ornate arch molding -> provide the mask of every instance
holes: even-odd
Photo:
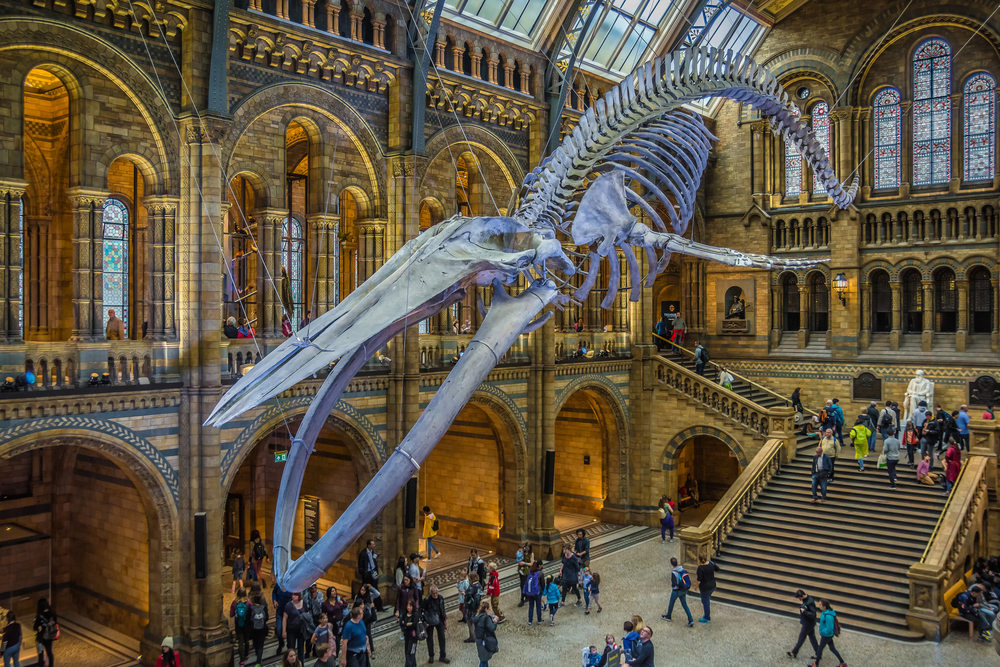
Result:
[[[232,445],[223,455],[220,465],[220,476],[222,489],[229,488],[237,471],[263,435],[267,434],[285,420],[292,420],[305,414],[314,397],[310,395],[280,401],[280,405],[272,403],[236,436]],[[386,444],[373,424],[353,406],[341,399],[337,403],[326,422],[341,429],[354,440],[372,475],[388,457]]]
[[[159,167],[163,173],[163,178],[158,180],[162,191],[151,194],[168,194],[174,191],[175,181],[169,156],[179,154],[172,107],[159,88],[131,58],[114,46],[69,23],[32,16],[4,18],[0,22],[0,51],[18,50],[39,52],[39,56],[24,59],[10,71],[8,80],[22,82],[30,70],[39,65],[54,63],[73,71],[76,64],[82,63],[96,70],[119,88],[138,109],[155,141]]]
[[[889,274],[890,282],[898,282],[898,273],[893,265],[883,260],[877,260],[862,266],[860,273],[862,283],[871,283],[871,275],[874,271],[881,270]]]
[[[497,135],[486,129],[474,125],[462,126],[452,125],[434,134],[427,142],[426,153],[429,159],[423,164],[423,173],[419,175],[421,188],[428,187],[425,182],[429,166],[452,146],[455,154],[467,151],[470,147],[482,150],[495,161],[512,190],[519,186],[524,176],[522,165],[510,149]]]
[[[260,165],[243,159],[230,162],[227,177],[231,180],[242,173],[254,190],[256,208],[268,208],[275,192],[275,184],[270,175],[259,170]],[[249,217],[254,211],[246,211],[245,214]],[[226,194],[228,194],[229,182],[226,182]]]
[[[284,107],[300,107],[290,115],[310,117],[303,111],[309,110],[336,124],[345,131],[361,155],[371,182],[369,188],[375,192],[374,202],[380,211],[384,208],[383,198],[386,194],[386,178],[384,154],[374,133],[368,124],[352,106],[334,93],[311,83],[297,82],[293,83],[278,83],[260,88],[244,99],[232,110],[233,124],[220,142],[220,154],[228,174],[238,144],[254,122],[267,112]]]
[[[916,31],[937,26],[949,26],[967,29],[971,32],[976,32],[990,43],[995,53],[1000,57],[1000,37],[986,20],[994,9],[985,8],[985,3],[972,1],[984,7],[979,16],[961,16],[956,14],[934,13],[941,8],[941,4],[924,1],[915,10],[926,9],[928,14],[897,26],[883,40],[881,36],[900,14],[905,3],[898,2],[875,17],[845,47],[841,61],[845,64],[844,72],[850,73],[854,82],[849,90],[845,105],[862,105],[861,92],[865,86],[868,73],[875,62],[891,45]]]
[[[955,273],[956,279],[960,279],[959,274],[960,263],[957,259],[950,257],[937,257],[923,265],[922,275],[924,280],[932,280],[934,272],[938,269],[943,267],[951,269]],[[964,271],[962,277],[964,279]]]
[[[568,384],[560,393],[555,403],[553,418],[557,416],[569,398],[580,390],[590,391],[599,396],[609,407],[614,417],[618,434],[618,447],[615,453],[619,462],[618,469],[619,481],[618,485],[619,497],[612,503],[623,506],[628,505],[629,473],[628,469],[629,455],[629,431],[628,424],[630,417],[627,403],[618,388],[605,376],[594,374],[582,376]]]
[[[992,278],[998,278],[998,265],[995,259],[989,257],[984,255],[974,255],[966,258],[957,264],[955,268],[956,274],[956,279],[965,279],[970,271],[976,267],[981,266],[989,270]]]
[[[796,283],[802,285],[806,284],[806,277],[807,273],[812,272],[812,268],[808,270],[802,269],[796,270],[785,270],[778,272],[772,272],[772,285],[780,285],[785,276],[794,276],[796,279]]]
[[[836,100],[843,85],[840,69],[841,58],[833,51],[823,48],[810,47],[784,51],[776,54],[763,63],[779,80],[783,86],[788,86],[788,82],[798,76],[804,76],[817,79],[827,86]]]
[[[694,426],[683,430],[674,436],[665,447],[661,458],[664,471],[675,469],[677,456],[680,450],[687,441],[697,436],[702,435],[714,437],[723,442],[735,453],[741,467],[745,468],[749,462],[747,455],[742,446],[732,435],[718,428],[709,426]]]
[[[166,486],[165,498],[168,494],[174,507],[178,505],[179,483],[177,472],[153,445],[134,431],[116,422],[80,415],[65,415],[28,420],[0,432],[0,459],[6,459],[23,452],[49,445],[54,439],[63,438],[85,441],[76,444],[96,449],[123,463],[137,474],[150,489]],[[19,441],[12,449],[7,449],[8,443]],[[44,438],[30,437],[40,435],[45,434]],[[135,465],[137,461],[142,465]]]

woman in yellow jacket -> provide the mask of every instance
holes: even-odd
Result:
[[[422,512],[424,516],[423,532],[422,536],[426,541],[428,553],[427,559],[440,557],[440,553],[432,539],[437,534],[438,522],[436,515],[430,510],[429,506],[424,506]],[[432,557],[432,550],[434,554]]]
[[[863,417],[859,417],[850,432],[849,437],[853,441],[855,449],[855,456],[859,465],[859,470],[864,471],[864,459],[867,455],[869,450],[869,439],[871,435],[871,431],[864,423]]]

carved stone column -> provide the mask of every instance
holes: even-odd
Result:
[[[302,19],[304,24],[315,29],[315,18],[314,13],[317,0],[302,0]]]
[[[22,258],[21,199],[27,186],[27,182],[16,180],[2,180],[0,184],[0,340],[9,344],[15,344],[23,341],[22,327],[19,323],[21,308],[21,298],[18,287],[22,274]]]
[[[951,178],[949,182],[949,193],[958,194],[963,174],[963,158],[964,150],[962,112],[962,93],[951,94],[952,112],[951,129],[952,133],[951,168]]]
[[[446,69],[445,60],[445,55],[446,41],[436,41],[434,54],[435,56],[435,64],[438,69]]]
[[[525,94],[530,94],[530,71],[525,68],[520,72],[520,91]],[[578,110],[582,112],[583,110],[583,96],[581,93],[578,97]]]
[[[778,347],[781,341],[782,333],[782,291],[780,285],[771,285],[771,318],[770,347],[772,350]]]
[[[386,21],[373,21],[374,35],[374,47],[385,49],[385,31]]]
[[[490,84],[498,85],[497,74],[498,67],[499,61],[491,58],[488,62],[488,80]]]
[[[991,337],[991,349],[995,352],[1000,351],[1000,307],[997,306],[1000,302],[1000,280],[995,278],[991,280],[991,287],[993,298],[993,323]]]
[[[279,18],[287,20],[289,19],[289,0],[276,0],[276,14]]]
[[[339,34],[340,7],[335,5],[331,2],[327,2],[326,6],[327,16],[327,32],[333,34]],[[261,0],[255,0],[259,2]]]
[[[871,118],[872,107],[857,108],[857,113],[853,122],[855,133],[855,139],[853,145],[858,147],[855,155],[868,155],[871,150],[872,140],[870,119]],[[862,200],[868,200],[872,187],[874,173],[872,164],[866,164],[863,168],[861,179],[863,184],[860,192]],[[874,163],[870,159],[868,163]]]
[[[350,38],[355,41],[362,42],[363,29],[362,25],[364,17],[362,12],[361,14],[351,12],[350,16],[351,24],[351,31]]]
[[[901,199],[908,199],[913,176],[912,165],[912,156],[911,131],[908,129],[901,132],[902,137],[901,146],[901,178],[899,194]],[[905,123],[908,122],[912,123],[910,112],[912,105],[912,101],[901,101],[900,106],[901,122]]]
[[[455,45],[452,49],[452,69],[457,72],[463,72],[463,57],[465,50],[463,46]]]
[[[175,241],[176,225],[176,214],[179,203],[176,198],[160,197],[148,197],[143,200],[146,207],[153,248],[152,259],[152,321],[148,323],[147,338],[156,341],[176,340],[177,336],[175,318],[175,270],[176,247]]]
[[[256,281],[258,311],[258,320],[255,327],[258,336],[269,338],[280,336],[281,306],[278,296],[281,276],[280,265],[280,243],[281,227],[288,213],[285,209],[260,209],[255,215],[258,221],[256,241],[262,261],[258,261],[258,269]]]
[[[891,325],[890,340],[890,349],[894,350],[898,350],[900,346],[901,336],[902,304],[901,285],[898,281],[892,281],[890,284],[892,299]]]
[[[969,326],[969,281],[966,279],[956,280],[958,299],[958,305],[956,341],[956,352],[964,352],[966,349]]]
[[[800,325],[798,333],[798,348],[803,349],[808,345],[809,333],[810,291],[807,284],[801,284],[798,286],[799,292],[799,299],[800,303],[799,310]]]
[[[922,339],[922,351],[927,352],[931,352],[933,338],[934,326],[933,281],[925,279],[922,283],[923,294],[922,305],[923,324]]]
[[[514,66],[505,64],[504,67],[504,81],[503,86],[512,90],[514,86],[513,79],[513,72]]]
[[[475,51],[471,54],[472,70],[472,75],[474,78],[481,79],[481,69],[482,51],[477,52]]]
[[[338,236],[339,232],[339,215],[317,213],[307,216],[307,225],[311,236],[310,241],[313,269],[307,275],[310,279],[305,286],[307,307],[312,310],[312,319],[314,320],[334,307],[339,301],[338,296],[339,260],[340,252]]]
[[[861,286],[861,303],[862,325],[860,334],[859,345],[860,350],[868,350],[872,334],[872,326],[871,315],[872,311],[871,296],[871,284],[867,282]]]
[[[103,263],[102,248],[103,227],[102,223],[103,205],[108,195],[107,191],[81,188],[73,188],[67,192],[72,206],[73,224],[73,300],[74,321],[71,341],[91,341],[104,339],[102,311],[103,302]]]

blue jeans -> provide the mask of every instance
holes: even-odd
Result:
[[[432,551],[440,554],[440,552],[433,542],[431,537],[426,538],[428,559],[432,558]]]
[[[946,494],[950,494],[952,490],[954,483],[954,482],[949,480],[945,480],[945,490]]]
[[[877,438],[877,434],[874,430],[869,437],[869,451],[874,451]]]
[[[674,521],[673,516],[668,515],[668,516],[660,520],[661,526],[661,540],[666,540],[666,533],[669,528],[670,538],[673,539],[674,525]]]
[[[529,611],[529,623],[534,621],[533,614],[537,613],[537,617],[540,623],[542,619],[542,613],[541,594],[536,595],[526,595]]]
[[[281,610],[276,610],[275,615],[275,635],[278,641],[279,647],[279,653],[285,645],[285,641],[282,637],[283,623],[283,609]]]
[[[20,642],[8,648],[3,652],[4,667],[9,667],[12,659],[14,667],[20,667],[19,658],[21,644]]]
[[[703,589],[700,591],[700,595],[704,610],[703,618],[707,620],[711,620],[710,613],[711,600],[711,596],[715,589],[713,588],[707,591]]]
[[[679,600],[685,612],[686,612],[689,624],[693,622],[693,618],[686,599],[687,595],[687,591],[672,591],[671,594],[668,610],[666,615],[668,619],[671,617],[675,602]]]
[[[705,371],[705,364],[703,363],[696,363],[696,373],[700,376],[704,377]]]
[[[821,486],[822,498],[825,501],[827,493],[827,487],[830,480],[826,477],[819,478],[819,476],[814,474],[812,477],[812,483],[811,487],[813,500],[817,499],[817,483]]]

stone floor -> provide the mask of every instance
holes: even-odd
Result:
[[[678,607],[674,610],[675,623],[667,623],[660,618],[669,596],[666,576],[669,556],[678,556],[679,542],[663,544],[656,538],[592,562],[592,570],[602,574],[602,603],[605,611],[585,616],[581,608],[566,606],[557,613],[555,626],[527,626],[527,607],[518,610],[516,593],[504,595],[500,600],[509,620],[498,629],[500,651],[491,662],[492,667],[579,665],[582,646],[590,644],[601,646],[606,632],[621,640],[622,623],[635,613],[643,617],[653,629],[658,666],[695,665],[702,667],[730,665],[771,667],[782,664],[808,664],[809,649],[803,649],[797,662],[784,656],[798,635],[797,621],[719,604],[713,605],[713,622],[689,628],[683,623],[683,611]],[[845,631],[836,644],[849,665],[876,665],[880,667],[909,667],[929,665],[959,665],[966,667],[997,664],[997,658],[991,645],[969,639],[963,631],[953,633],[940,644],[925,642],[910,645]],[[467,636],[466,628],[454,622],[454,611],[447,632],[449,658],[457,665],[477,665],[474,644],[461,643]],[[403,645],[396,635],[377,640],[375,666],[393,667],[404,664]],[[690,607],[697,620],[703,610],[697,595],[690,595]],[[418,665],[427,663],[426,646],[418,646]],[[791,594],[795,587],[791,582],[787,592],[790,605],[796,604]],[[831,654],[821,663],[825,666],[837,665]]]
[[[69,632],[63,631],[60,638],[53,646],[54,662],[58,665],[71,665],[75,667],[123,667],[139,664],[134,660],[125,658],[102,648],[95,643]],[[30,667],[38,664],[37,657],[33,635],[28,626],[26,634],[28,641],[22,643],[22,649],[20,655],[20,664],[24,667]]]

